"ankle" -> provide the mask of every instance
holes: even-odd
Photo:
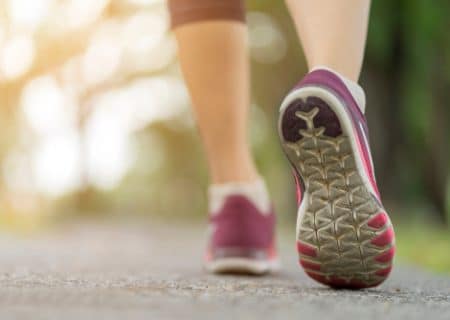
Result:
[[[217,173],[211,175],[211,183],[214,185],[218,185],[232,183],[252,183],[258,180],[259,176],[256,170],[242,171],[238,171],[228,172],[224,171]]]
[[[251,182],[231,182],[216,184],[211,184],[208,190],[209,206],[209,212],[212,213],[216,212],[221,209],[226,200],[230,196],[234,196],[236,195],[245,197],[250,201],[263,213],[269,212],[271,208],[271,203],[268,191],[264,180],[259,175],[257,179]]]
[[[214,184],[239,183],[252,183],[260,179],[260,176],[253,162],[250,157],[237,157],[240,159],[230,159],[231,157],[225,157],[216,162],[210,164],[211,172],[211,183]]]

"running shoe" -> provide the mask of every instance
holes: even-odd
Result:
[[[212,186],[209,191],[210,221],[210,236],[209,243],[205,257],[205,269],[214,273],[235,273],[254,274],[258,275],[278,270],[279,262],[275,246],[275,215],[263,181],[259,181],[250,185],[241,183],[218,185]]]
[[[283,149],[292,166],[296,182],[299,206],[298,212],[296,236],[300,264],[309,276],[319,282],[335,288],[365,288],[377,286],[385,280],[391,271],[395,250],[394,229],[381,201],[375,178],[368,139],[368,131],[364,111],[365,100],[363,91],[358,85],[327,69],[323,68],[311,71],[287,96],[280,107],[279,133]]]

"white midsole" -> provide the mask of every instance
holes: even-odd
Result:
[[[372,194],[376,194],[376,193],[365,170],[365,168],[361,158],[358,152],[359,148],[357,144],[357,138],[354,131],[352,122],[345,109],[345,105],[334,94],[327,90],[317,86],[308,86],[297,89],[290,92],[283,101],[280,108],[280,114],[278,126],[279,136],[284,140],[282,133],[282,123],[285,109],[294,101],[298,99],[306,100],[307,97],[314,96],[324,100],[334,112],[339,119],[342,131],[348,136],[352,147],[353,154],[358,172],[362,179],[365,186]],[[298,210],[296,232],[297,240],[299,235],[300,225],[302,218],[306,211],[309,195],[305,189],[304,191],[303,198],[300,206]]]
[[[214,273],[229,272],[241,272],[255,274],[263,274],[269,272],[274,272],[279,270],[281,266],[279,259],[267,260],[257,260],[246,258],[230,257],[226,258],[215,259],[211,261],[205,263],[205,269],[210,272]]]

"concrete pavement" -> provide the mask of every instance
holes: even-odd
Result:
[[[379,288],[361,291],[331,290],[308,279],[298,267],[293,242],[293,234],[284,235],[280,241],[283,269],[278,275],[264,277],[226,276],[206,275],[199,266],[203,250],[205,233],[201,225],[182,223],[171,224],[158,222],[146,223],[116,223],[84,222],[58,227],[47,232],[26,237],[20,237],[4,234],[0,235],[0,319],[224,319],[315,319],[321,317],[328,319],[450,319],[450,277],[438,276],[409,266],[397,265],[391,278]]]

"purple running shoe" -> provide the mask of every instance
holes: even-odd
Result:
[[[364,93],[360,87],[330,70],[324,68],[311,71],[287,96],[280,107],[279,134],[283,148],[292,166],[297,184],[299,205],[297,223],[296,237],[301,266],[309,276],[317,281],[332,287],[347,288],[364,288],[377,286],[385,280],[391,271],[395,249],[395,243],[393,227],[381,201],[375,178],[368,139],[368,130],[363,110],[365,102]]]
[[[239,183],[220,185],[213,185],[210,189],[210,239],[205,258],[205,268],[209,271],[215,273],[231,273],[262,274],[275,271],[279,268],[279,262],[275,246],[275,216],[263,181],[250,184]]]

